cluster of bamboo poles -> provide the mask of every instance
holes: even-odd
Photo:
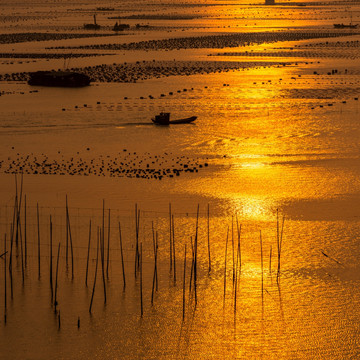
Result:
[[[7,271],[9,272],[11,299],[13,295],[13,281],[12,272],[13,250],[14,246],[20,247],[22,281],[25,282],[24,271],[27,265],[27,212],[26,195],[23,195],[23,178],[21,177],[19,185],[15,176],[15,198],[10,233],[10,253],[7,257],[7,233],[4,237],[4,251],[0,256],[4,261],[4,287],[5,291],[4,308],[4,319],[6,324],[7,316]],[[87,252],[85,279],[85,286],[88,287],[90,250],[96,248],[96,259],[89,311],[91,315],[98,274],[98,267],[100,266],[104,298],[104,303],[107,303],[107,292],[106,279],[109,279],[110,247],[111,211],[105,208],[105,201],[103,201],[101,226],[97,226],[96,244],[92,246],[92,229],[93,225],[90,218]],[[231,226],[232,267],[231,271],[232,275],[234,313],[236,314],[237,304],[237,299],[241,277],[242,263],[241,225],[236,217],[232,217]],[[49,281],[51,297],[51,303],[57,316],[59,329],[61,325],[60,312],[58,308],[58,285],[59,263],[61,248],[61,240],[57,245],[56,257],[53,253],[53,220],[50,214],[49,219]],[[191,253],[191,263],[188,284],[189,299],[193,299],[195,308],[198,300],[198,269],[199,265],[198,250],[199,226],[199,210],[201,206],[197,205],[196,222],[194,236],[190,236]],[[135,203],[135,238],[134,277],[139,280],[140,316],[143,317],[144,311],[143,286],[143,244],[140,240],[140,219],[141,211]],[[176,255],[179,251],[175,235],[175,216],[169,203],[169,273],[175,286],[177,282],[177,264]],[[66,232],[65,257],[67,270],[71,259],[71,277],[73,281],[75,276],[74,265],[74,250],[68,201],[66,196],[65,206]],[[151,305],[154,304],[155,294],[159,289],[158,272],[158,241],[159,235],[152,221],[152,239],[154,264],[153,269],[151,297]],[[277,210],[277,233],[276,237],[278,258],[277,271],[277,283],[279,280],[281,265],[281,254],[283,238],[284,216],[280,226],[279,213]],[[184,246],[182,286],[183,294],[182,318],[185,319],[186,299],[186,274],[188,257],[186,240]],[[229,236],[230,225],[227,230],[225,246],[223,287],[224,285],[223,304],[225,308],[226,291],[227,285]],[[36,208],[37,230],[37,237],[38,279],[41,280],[41,246],[39,206],[37,202]],[[119,221],[118,226],[122,276],[123,282],[123,292],[126,288],[126,279],[121,222]],[[208,204],[207,209],[207,242],[208,274],[211,274],[210,213],[210,208]],[[264,300],[264,285],[263,244],[262,235],[260,230],[261,280],[262,303]],[[269,269],[271,273],[272,247],[270,247]],[[80,327],[80,318],[78,318],[78,327]]]

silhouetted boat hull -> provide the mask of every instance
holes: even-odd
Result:
[[[94,22],[93,24],[89,23],[90,24],[84,24],[84,29],[89,30],[98,30],[100,29],[100,25],[97,24],[96,19],[96,15],[94,15]]]
[[[342,29],[345,28],[349,28],[354,29],[358,27],[358,24],[334,24],[334,28],[338,28]]]
[[[197,117],[195,116],[190,117],[181,119],[171,120],[170,119],[170,113],[159,113],[161,114],[155,116],[155,118],[152,118],[152,120],[155,124],[160,125],[182,124],[184,124],[191,123],[197,119]]]
[[[120,24],[117,22],[116,22],[112,30],[115,31],[122,31],[126,30],[130,28],[130,25],[128,24]]]
[[[90,85],[91,79],[87,75],[79,73],[74,72],[60,71],[39,71],[30,74],[30,78],[28,81],[28,85],[46,86],[57,87],[82,87]]]

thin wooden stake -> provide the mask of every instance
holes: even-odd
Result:
[[[196,227],[196,231],[194,243],[194,285],[195,303],[195,307],[197,304],[197,261],[198,235],[198,229],[199,211],[199,205],[198,203],[197,212]]]
[[[235,280],[235,252],[234,235],[234,218],[232,215],[232,226],[231,230],[232,248],[233,266],[233,286],[234,288]]]
[[[171,203],[169,203],[169,246],[170,264],[170,274],[172,271],[172,260],[173,255],[172,244],[172,218],[171,207]]]
[[[13,214],[13,218],[11,226],[11,237],[10,250],[9,269],[11,272],[12,274],[12,259],[14,238],[15,230],[15,225],[17,210],[17,196],[16,194],[15,200]]]
[[[58,248],[57,256],[56,269],[55,282],[55,286],[54,301],[55,311],[56,313],[56,308],[58,304],[57,299],[58,280],[58,271],[59,267],[60,249],[60,243],[59,241]]]
[[[143,262],[143,258],[142,245],[142,241],[140,244],[140,291],[141,309],[141,319],[143,316],[143,268],[142,270]]]
[[[21,258],[21,262],[22,280],[23,285],[25,281],[24,272],[24,261],[23,244],[22,237],[21,226],[21,222],[19,219],[19,232],[20,244]],[[20,214],[19,217],[20,219]]]
[[[52,223],[51,214],[50,216],[50,246],[49,244],[50,250],[49,248],[50,252],[49,256],[50,258],[50,269],[49,274],[50,280],[51,298],[51,302],[53,299],[53,272],[52,255]]]
[[[210,208],[208,203],[207,212],[207,224],[208,246],[208,272],[210,275],[211,269],[211,259],[210,242]]]
[[[187,253],[186,248],[186,244],[185,242],[184,258],[184,262],[183,279],[183,314],[182,312],[183,317],[182,317],[184,322],[185,318],[185,307],[186,303],[185,299],[186,291],[185,289],[186,285],[186,257]]]
[[[121,257],[122,265],[123,283],[123,289],[125,292],[126,283],[125,270],[124,266],[124,262],[123,249],[122,242],[121,225],[119,220],[119,229],[120,245]]]
[[[225,257],[224,274],[224,286],[223,303],[223,307],[225,307],[226,288],[226,279],[227,261],[227,254],[228,242],[229,228],[228,226],[226,240],[225,253]]]
[[[6,274],[7,270],[7,266],[6,259],[7,259],[6,252],[7,254],[6,245],[6,234],[5,232],[4,241],[4,280],[4,320],[6,325],[7,315],[7,278]]]
[[[174,215],[172,215],[172,237],[173,247],[172,245],[173,253],[173,271],[174,269],[173,275],[174,283],[176,283],[176,257],[175,240],[175,234],[174,219]]]
[[[92,294],[89,308],[89,312],[91,315],[91,312],[93,301],[95,289],[96,284],[97,272],[98,265],[99,253],[99,230],[98,228],[97,245],[97,251],[96,262],[94,278],[94,280]]]
[[[110,252],[110,216],[110,208],[108,211],[108,235],[107,252],[107,263],[106,272],[107,280],[109,277],[109,270]]]
[[[105,267],[104,260],[105,262],[104,255],[105,257],[104,250],[104,237],[100,228],[100,249],[101,261],[102,277],[103,281],[104,299],[104,303],[106,304],[107,297],[106,293],[106,289],[105,272]]]
[[[283,236],[283,232],[285,217],[283,216],[282,224],[281,229],[281,233],[279,233],[279,219],[278,208],[277,210],[277,238],[278,256],[278,262],[277,277],[277,281],[278,283],[280,274],[281,266],[281,255]]]
[[[91,220],[90,218],[89,227],[89,234],[88,247],[87,256],[86,271],[85,284],[87,288],[88,273],[89,261],[90,252],[91,238]]]
[[[192,261],[190,274],[189,289],[189,296],[191,293],[193,280],[194,264],[195,255],[194,252],[194,247],[192,237],[190,237],[191,246],[192,254]]]
[[[72,281],[74,278],[74,260],[73,245],[71,231],[71,226],[69,214],[68,208],[67,197],[66,198],[66,202],[67,218],[67,222],[68,232],[67,232],[70,244],[71,257],[72,271]]]
[[[264,300],[264,285],[263,262],[263,244],[261,230],[260,231],[260,242],[261,258],[261,274],[262,288],[262,304]]]
[[[240,273],[241,271],[242,264],[241,243],[241,235],[242,225],[239,226],[237,214],[236,215],[237,230],[238,238],[238,255],[239,265]]]
[[[69,218],[68,209],[68,205],[67,194],[66,196],[66,206],[65,208],[66,214],[65,218],[66,216],[66,267],[68,267],[68,253],[69,235],[69,223],[68,225]]]
[[[38,243],[38,278],[40,281],[41,274],[41,270],[40,251],[40,232],[39,215],[39,211],[38,202],[37,204],[37,225]]]
[[[24,203],[24,242],[25,260],[25,267],[27,267],[27,199],[25,194]]]
[[[137,272],[139,269],[139,262],[140,258],[139,251],[139,228],[140,214],[140,210],[138,210],[137,205],[136,203],[135,206],[135,222],[136,238],[135,257],[135,279],[137,276]]]
[[[156,232],[155,241],[155,246],[156,244],[155,251],[156,249],[155,255],[156,253],[155,262],[155,275],[156,285],[155,289],[157,293],[158,289],[158,275],[157,266],[158,250],[158,232]]]
[[[152,286],[151,303],[152,306],[153,304],[154,292],[155,286],[155,282],[157,286],[157,239],[155,239],[155,235],[154,230],[153,223],[152,221],[152,225],[153,243],[154,261],[154,269]]]

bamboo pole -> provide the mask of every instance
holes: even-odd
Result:
[[[37,225],[38,243],[38,278],[40,281],[41,273],[41,264],[40,257],[41,253],[40,248],[40,232],[39,215],[39,211],[38,202],[37,204]]]
[[[143,262],[143,257],[142,246],[142,242],[140,242],[140,291],[141,309],[141,319],[143,316],[143,268],[142,270]]]
[[[94,295],[96,283],[97,273],[98,264],[99,252],[99,229],[98,227],[97,238],[97,251],[96,262],[94,278],[94,280],[92,294],[89,309],[89,313],[91,314],[92,307]]]
[[[119,220],[119,233],[120,243],[121,259],[122,265],[123,283],[123,289],[125,292],[126,284],[125,269],[124,265],[124,261],[123,250],[122,242],[121,225]]]
[[[6,253],[7,253],[6,246],[6,234],[5,232],[4,239],[4,321],[6,325],[7,319],[7,278],[6,274],[7,268],[7,263],[6,258],[7,260]]]
[[[137,272],[139,269],[139,262],[140,258],[139,251],[139,228],[140,214],[140,210],[138,210],[137,205],[136,203],[135,206],[135,223],[136,237],[135,256],[135,279],[137,276]]]
[[[89,227],[89,236],[88,245],[87,258],[86,269],[85,284],[87,288],[88,273],[89,263],[90,250],[91,240],[91,220],[90,218]]]
[[[193,280],[194,264],[195,255],[194,252],[194,247],[192,237],[190,237],[191,246],[192,254],[192,261],[190,273],[189,290],[189,296],[191,293]]]
[[[18,246],[19,228],[19,206],[21,201],[19,199],[18,195],[17,180],[16,173],[15,175],[16,193],[15,199],[16,205],[16,222],[15,231],[16,229],[15,236],[15,242],[16,246]]]
[[[240,242],[241,226],[241,224],[239,228],[238,221],[237,217],[236,215],[237,229],[238,236],[237,247],[236,261],[235,274],[235,283],[234,302],[234,316],[236,316],[237,304],[237,301],[238,285],[241,272],[241,251]],[[236,317],[234,319],[236,325]]]
[[[208,243],[208,272],[210,275],[211,269],[211,259],[210,242],[210,207],[208,203],[207,212],[207,231],[208,239],[207,237]]]
[[[231,230],[232,248],[232,252],[233,264],[232,262],[233,268],[233,286],[234,288],[235,280],[235,251],[234,234],[234,218],[232,215],[232,225]]]
[[[25,267],[27,267],[27,198],[25,193],[24,202],[24,242],[25,260]]]
[[[68,206],[67,195],[66,198],[66,206],[67,230],[67,243],[69,239],[71,255],[72,274],[72,281],[74,278],[74,260],[73,245],[71,231],[71,226],[69,213]]]
[[[68,253],[69,237],[69,233],[68,235],[69,230],[69,226],[68,222],[69,220],[68,209],[68,205],[67,194],[66,197],[66,205],[65,209],[66,215],[65,214],[66,222],[66,267],[68,267]]]
[[[196,228],[196,232],[194,242],[194,285],[195,303],[195,307],[197,304],[197,258],[198,240],[198,230],[199,212],[199,205],[198,203],[197,211]]]
[[[15,220],[13,224],[14,226],[14,230],[15,240],[16,246],[18,243],[17,237],[18,235],[18,229],[17,218],[18,212],[17,214],[18,202],[18,189],[17,176],[15,173],[15,199],[14,210]],[[11,263],[8,265],[12,264],[12,260],[11,258]],[[11,253],[12,255],[12,250]]]
[[[239,269],[241,273],[242,261],[241,244],[241,235],[242,225],[239,226],[237,214],[236,217],[237,228],[238,240],[238,251]]]
[[[226,288],[226,279],[227,261],[227,252],[228,244],[229,230],[229,226],[227,229],[226,241],[225,250],[225,256],[224,273],[224,285],[223,302],[223,307],[225,307]]]
[[[105,257],[104,248],[104,234],[103,236],[101,229],[100,231],[100,245],[101,262],[102,276],[103,282],[104,298],[104,302],[106,305],[107,297],[106,290],[105,271],[105,260],[104,255]]]
[[[264,301],[264,281],[263,264],[263,247],[262,234],[260,229],[260,241],[261,259],[261,279],[262,287],[261,285],[262,295],[262,305]]]
[[[277,211],[276,218],[277,236],[277,242],[278,258],[277,275],[277,280],[279,275],[280,269],[280,256],[281,252],[280,247],[280,243],[279,226],[279,217],[278,208]]]
[[[281,228],[281,232],[280,234],[279,227],[279,217],[278,208],[277,211],[277,240],[278,256],[278,260],[277,277],[277,281],[278,283],[280,274],[281,266],[281,255],[283,236],[283,232],[285,217],[283,216],[282,224]]]
[[[169,203],[169,257],[170,261],[169,268],[170,274],[172,271],[172,258],[173,254],[172,245],[172,218],[171,203]]]
[[[21,260],[21,264],[22,280],[23,285],[25,281],[24,268],[24,255],[23,244],[22,237],[21,226],[21,222],[19,219],[19,232],[20,244]],[[20,216],[19,217],[20,219]]]
[[[172,215],[172,240],[173,244],[172,248],[173,252],[173,275],[174,283],[176,283],[176,257],[175,240],[175,232],[174,219],[174,215]]]
[[[102,233],[101,239],[101,243],[102,257],[104,257],[105,238],[105,200],[103,199],[102,217],[102,228],[101,235]]]
[[[157,280],[156,277],[156,271],[157,253],[157,247],[154,230],[153,221],[152,222],[152,233],[153,243],[154,261],[154,266],[153,279],[152,286],[151,301],[151,305],[153,305],[154,294],[155,284]]]
[[[107,280],[109,277],[109,270],[110,252],[110,216],[110,207],[108,210],[108,235],[107,252],[107,261],[106,274]]]
[[[54,304],[55,308],[55,312],[56,312],[56,308],[58,304],[57,299],[58,280],[58,271],[59,267],[60,249],[60,243],[59,241],[58,247],[57,258],[56,267],[55,284]]]
[[[156,252],[154,253],[156,254],[155,261],[155,275],[156,285],[155,289],[157,293],[158,289],[158,273],[157,266],[158,250],[158,232],[156,232],[155,239],[155,243],[156,247],[155,248]]]
[[[52,219],[50,214],[50,241],[49,248],[50,252],[49,256],[50,260],[50,269],[49,274],[50,280],[51,298],[51,302],[53,299],[53,272],[52,255]]]
[[[9,269],[12,274],[12,259],[14,238],[15,230],[15,225],[17,209],[17,195],[15,198],[13,214],[13,219],[11,225],[11,235],[10,250]]]
[[[185,319],[185,309],[186,301],[185,303],[186,289],[185,291],[186,283],[186,257],[187,253],[186,248],[186,242],[185,244],[184,257],[184,261],[183,278],[183,309],[182,316],[183,322]]]

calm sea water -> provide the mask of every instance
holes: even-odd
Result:
[[[207,61],[240,61],[245,69],[204,75],[174,76],[131,83],[95,83],[84,89],[32,88],[23,82],[1,82],[0,117],[1,192],[0,223],[2,234],[0,248],[10,249],[15,196],[15,173],[23,172],[23,192],[26,196],[26,230],[24,201],[22,197],[21,232],[12,251],[12,274],[9,270],[10,253],[0,259],[0,357],[6,359],[115,359],[166,359],[273,358],[292,359],[357,358],[359,354],[359,260],[360,209],[359,96],[360,83],[358,34],[348,37],[255,45],[245,48],[232,48],[232,52],[254,51],[263,56],[207,56],[225,49],[198,49],[163,52],[120,52],[113,57],[73,59],[72,67],[148,60]],[[332,23],[358,21],[358,8],[309,3],[304,6],[265,6],[240,4],[186,4],[73,2],[49,2],[2,4],[4,23],[0,26],[6,33],[40,31],[78,32],[97,6],[114,7],[115,11],[99,11],[98,20],[111,26],[113,21],[106,18],[114,14],[148,15],[147,20],[133,19],[128,23],[148,23],[160,28],[117,38],[114,42],[123,42],[224,32],[304,29],[314,31],[331,31]],[[1,59],[0,72],[5,73],[63,67],[63,60],[41,60]],[[170,111],[173,118],[199,116],[193,125],[162,127],[152,125],[150,118],[161,111]],[[129,173],[111,173],[110,167],[124,169],[155,169],[165,173],[162,179],[129,177]],[[48,43],[4,44],[4,51],[43,52]],[[143,272],[134,272],[136,248],[135,203],[140,211],[138,241],[142,249]],[[92,310],[89,314],[95,274],[98,240],[104,233],[104,267],[99,259]],[[66,195],[68,199],[73,249],[74,277],[70,247],[66,258]],[[50,286],[50,262],[55,286],[58,243],[60,247],[56,312]],[[153,239],[158,237],[158,290],[153,293],[154,255]],[[173,217],[173,242],[175,246],[175,262],[170,271],[170,203]],[[90,38],[49,43],[65,45],[113,42]],[[195,295],[192,263],[197,237],[197,281]],[[298,56],[266,56],[265,52],[292,51],[297,46]],[[90,219],[91,230],[88,283],[85,287]],[[119,224],[121,229],[126,286],[124,290]],[[152,15],[190,16],[186,19],[166,20]],[[282,238],[281,269],[278,276],[278,240]],[[36,173],[44,162],[49,175]],[[169,176],[174,169],[180,169],[180,175]],[[85,166],[94,170],[83,176]],[[20,175],[16,175],[20,193]],[[209,274],[209,246],[211,267]]]

